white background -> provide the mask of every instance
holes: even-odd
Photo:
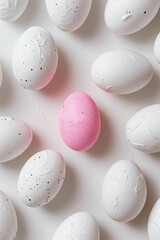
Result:
[[[66,217],[75,212],[83,210],[93,213],[99,222],[101,234],[101,240],[132,240],[139,239],[144,240],[148,239],[147,234],[147,221],[149,213],[154,203],[160,197],[160,154],[146,154],[132,149],[128,143],[125,136],[125,125],[127,121],[136,111],[149,104],[160,103],[160,67],[153,58],[153,43],[160,29],[160,12],[152,22],[143,30],[135,34],[128,36],[118,36],[108,30],[104,22],[104,8],[107,0],[93,0],[93,4],[88,19],[80,29],[73,33],[66,33],[59,30],[55,27],[49,18],[46,11],[44,0],[30,0],[29,4],[24,14],[17,21],[10,23],[0,21],[0,61],[2,65],[4,77],[2,86],[0,90],[0,114],[10,116],[16,117],[24,121],[32,128],[34,135],[33,142],[26,152],[16,159],[10,162],[0,165],[0,188],[10,197],[14,204],[17,212],[19,226],[17,234],[16,240],[51,240],[54,232],[58,226]],[[37,92],[35,91],[25,90],[17,84],[13,76],[11,62],[13,48],[20,35],[29,27],[37,25],[47,29],[52,33],[59,49],[59,62],[58,69],[53,81],[44,89]],[[127,224],[117,223],[108,218],[105,213],[101,201],[101,187],[104,175],[109,167],[116,161],[122,159],[126,159],[135,161],[141,169],[146,179],[148,188],[148,195],[146,204],[140,215],[134,220]],[[90,72],[93,61],[101,54],[106,51],[115,49],[116,48],[125,48],[138,51],[150,59],[154,67],[154,77],[150,84],[136,93],[124,96],[114,96],[104,92],[95,86],[91,78]],[[64,184],[60,192],[54,200],[44,207],[35,209],[27,207],[20,202],[17,193],[17,181],[19,173],[26,160],[35,153],[41,150],[52,148],[62,153],[67,164],[67,172]],[[67,96],[74,91],[83,91],[89,94],[93,98],[100,110],[102,122],[102,128],[100,136],[96,144],[91,150],[84,152],[75,152],[68,148],[63,142],[60,136],[58,122],[60,107]]]

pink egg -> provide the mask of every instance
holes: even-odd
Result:
[[[101,121],[99,111],[96,105],[90,96],[82,92],[75,92],[68,96],[63,105],[60,112],[59,123],[60,132],[62,137],[62,138],[66,144],[68,146],[72,149],[78,151],[83,151],[87,150],[93,146],[98,138],[100,132],[101,126]]]

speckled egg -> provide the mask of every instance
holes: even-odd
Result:
[[[51,19],[57,27],[64,31],[71,32],[72,32],[78,29],[85,21],[90,11],[92,0],[45,0],[48,13]]]
[[[11,201],[6,195],[5,193],[0,190],[0,240],[11,240],[15,239],[17,231],[17,218],[15,210],[13,205]]]
[[[61,188],[63,184],[65,176],[66,168],[65,163],[61,154],[55,151],[51,150],[44,150],[39,152],[34,155],[26,162],[21,171],[19,176],[18,183],[18,189],[20,200],[26,205],[30,207],[38,207],[46,205],[49,202],[57,195]]]
[[[157,13],[159,9],[160,5],[160,1],[158,0],[133,0],[135,1],[127,0],[108,0],[107,3],[105,10],[105,21],[108,28],[112,31],[120,35],[128,35],[136,32],[142,29],[151,22]]]
[[[128,142],[130,143],[132,147],[136,148],[136,149],[147,153],[151,153],[160,152],[160,104],[155,104],[146,107],[142,109],[133,115],[129,120],[126,125],[126,134]]]
[[[62,138],[66,144],[68,146],[72,149],[78,151],[83,151],[87,150],[93,146],[97,140],[100,132],[101,126],[101,121],[99,112],[97,107],[92,98],[85,93],[81,92],[75,92],[68,96],[61,108],[59,120],[60,135],[61,133]]]
[[[154,205],[150,213],[148,221],[148,234],[149,240],[159,240],[160,238],[160,199],[158,199]]]
[[[147,192],[146,183],[144,178],[138,166],[134,162],[126,160],[121,160],[113,164],[106,174],[103,181],[102,190],[102,201],[106,212],[109,217],[114,220],[120,222],[128,222],[135,218],[139,214],[143,208],[146,200]]]
[[[3,78],[3,74],[1,64],[0,65],[0,86],[1,88]]]
[[[26,8],[28,4],[29,0],[1,0],[0,3],[0,19],[4,20],[5,21],[13,21],[17,19],[22,15]]]
[[[39,90],[47,86],[54,76],[57,68],[58,60],[58,53],[56,45],[52,36],[48,31],[40,27],[35,26],[26,30],[19,39],[16,44],[13,51],[12,64],[13,72],[16,79],[19,84],[23,87],[29,89],[35,90]]]
[[[93,215],[87,212],[78,212],[70,216],[62,222],[56,231],[52,239],[53,240],[74,240],[72,239],[81,240],[99,240],[100,238],[100,236],[99,227],[95,218]]]
[[[0,116],[0,163],[5,162],[6,162],[15,158],[22,154],[29,146],[32,140],[32,132],[28,125],[22,121],[17,119],[18,118],[13,118],[4,116]]]
[[[147,58],[140,54],[129,50],[113,50],[115,51],[110,51],[103,54],[97,58],[94,62],[92,66],[91,73],[93,79],[96,85],[103,90],[110,93],[118,95],[124,94],[128,94],[139,90],[145,86],[151,81],[153,74],[153,69],[152,65]]]

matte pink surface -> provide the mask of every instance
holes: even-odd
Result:
[[[60,112],[59,124],[60,130],[61,135],[65,143],[72,149],[78,151],[83,151],[87,150],[93,146],[97,139],[99,135],[101,127],[101,121],[99,112],[97,107],[91,97],[86,94],[82,92],[75,92],[68,96],[63,105]]]

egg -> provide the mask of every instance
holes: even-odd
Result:
[[[56,151],[48,149],[49,150],[44,150],[39,152],[34,155],[26,162],[21,171],[18,180],[18,189],[20,200],[26,205],[30,207],[38,207],[43,206],[50,202],[59,192],[63,184],[66,170],[66,166],[63,158],[61,154]]]
[[[53,240],[67,240],[71,239],[82,240],[99,240],[100,238],[99,227],[95,218],[93,215],[87,212],[77,212],[65,219],[60,225],[56,231],[52,239]]]
[[[0,116],[0,163],[9,161],[17,157],[23,153],[29,146],[32,140],[32,132],[30,128],[27,124],[20,120],[16,118],[13,118],[5,116]]]
[[[0,240],[11,240],[15,239],[17,231],[17,218],[15,210],[13,205],[11,201],[8,197],[4,192],[0,190]]]
[[[26,30],[21,36],[18,40],[13,50],[12,65],[14,75],[17,81],[22,87],[33,90],[39,90],[47,86],[54,76],[57,68],[58,60],[58,53],[56,45],[52,36],[48,31],[38,26],[34,26]]]
[[[74,150],[79,151],[84,151],[89,149],[94,145],[98,138],[100,131],[101,125],[101,121],[99,111],[96,105],[90,96],[85,93],[81,92],[75,92],[70,95],[67,98],[61,108],[59,119],[59,124],[60,132],[62,139],[63,139],[67,146]]]
[[[128,222],[135,218],[140,213],[144,206],[146,200],[147,190],[146,183],[144,178],[139,168],[134,162],[126,160],[120,160],[115,163],[110,167],[105,176],[102,187],[102,201],[106,212],[109,217],[114,220],[120,222]]]
[[[160,5],[160,1],[158,0],[154,0],[154,4],[152,0],[140,0],[142,1],[136,0],[133,1],[129,0],[108,0],[105,10],[105,21],[108,28],[112,31],[120,35],[128,35],[136,32],[142,29],[150,23],[156,15],[159,9]]]
[[[0,3],[0,19],[6,21],[14,21],[20,17],[22,15],[26,8],[28,4],[29,0],[1,0]]]
[[[136,148],[136,149],[147,153],[151,153],[160,152],[160,123],[159,125],[160,119],[160,104],[155,104],[146,107],[142,109],[132,116],[126,125],[126,134],[128,141],[131,145],[132,147]]]
[[[148,84],[152,78],[153,74],[153,68],[149,60],[139,53],[128,50],[115,50],[113,51],[106,52],[97,58],[94,62],[92,66],[91,73],[93,79],[96,85],[101,89],[107,92],[118,95],[124,94],[128,94],[139,90]]]
[[[148,221],[148,234],[149,240],[159,240],[160,238],[160,199],[158,199],[154,205],[150,213]]]
[[[154,55],[158,63],[160,63],[160,33],[159,33],[156,38],[154,45]]]
[[[87,18],[91,8],[92,2],[92,0],[45,0],[48,13],[51,19],[56,26],[60,29],[67,32],[72,32],[76,30],[81,27]]]
[[[3,76],[1,64],[0,65],[0,86],[1,88],[3,77]]]

